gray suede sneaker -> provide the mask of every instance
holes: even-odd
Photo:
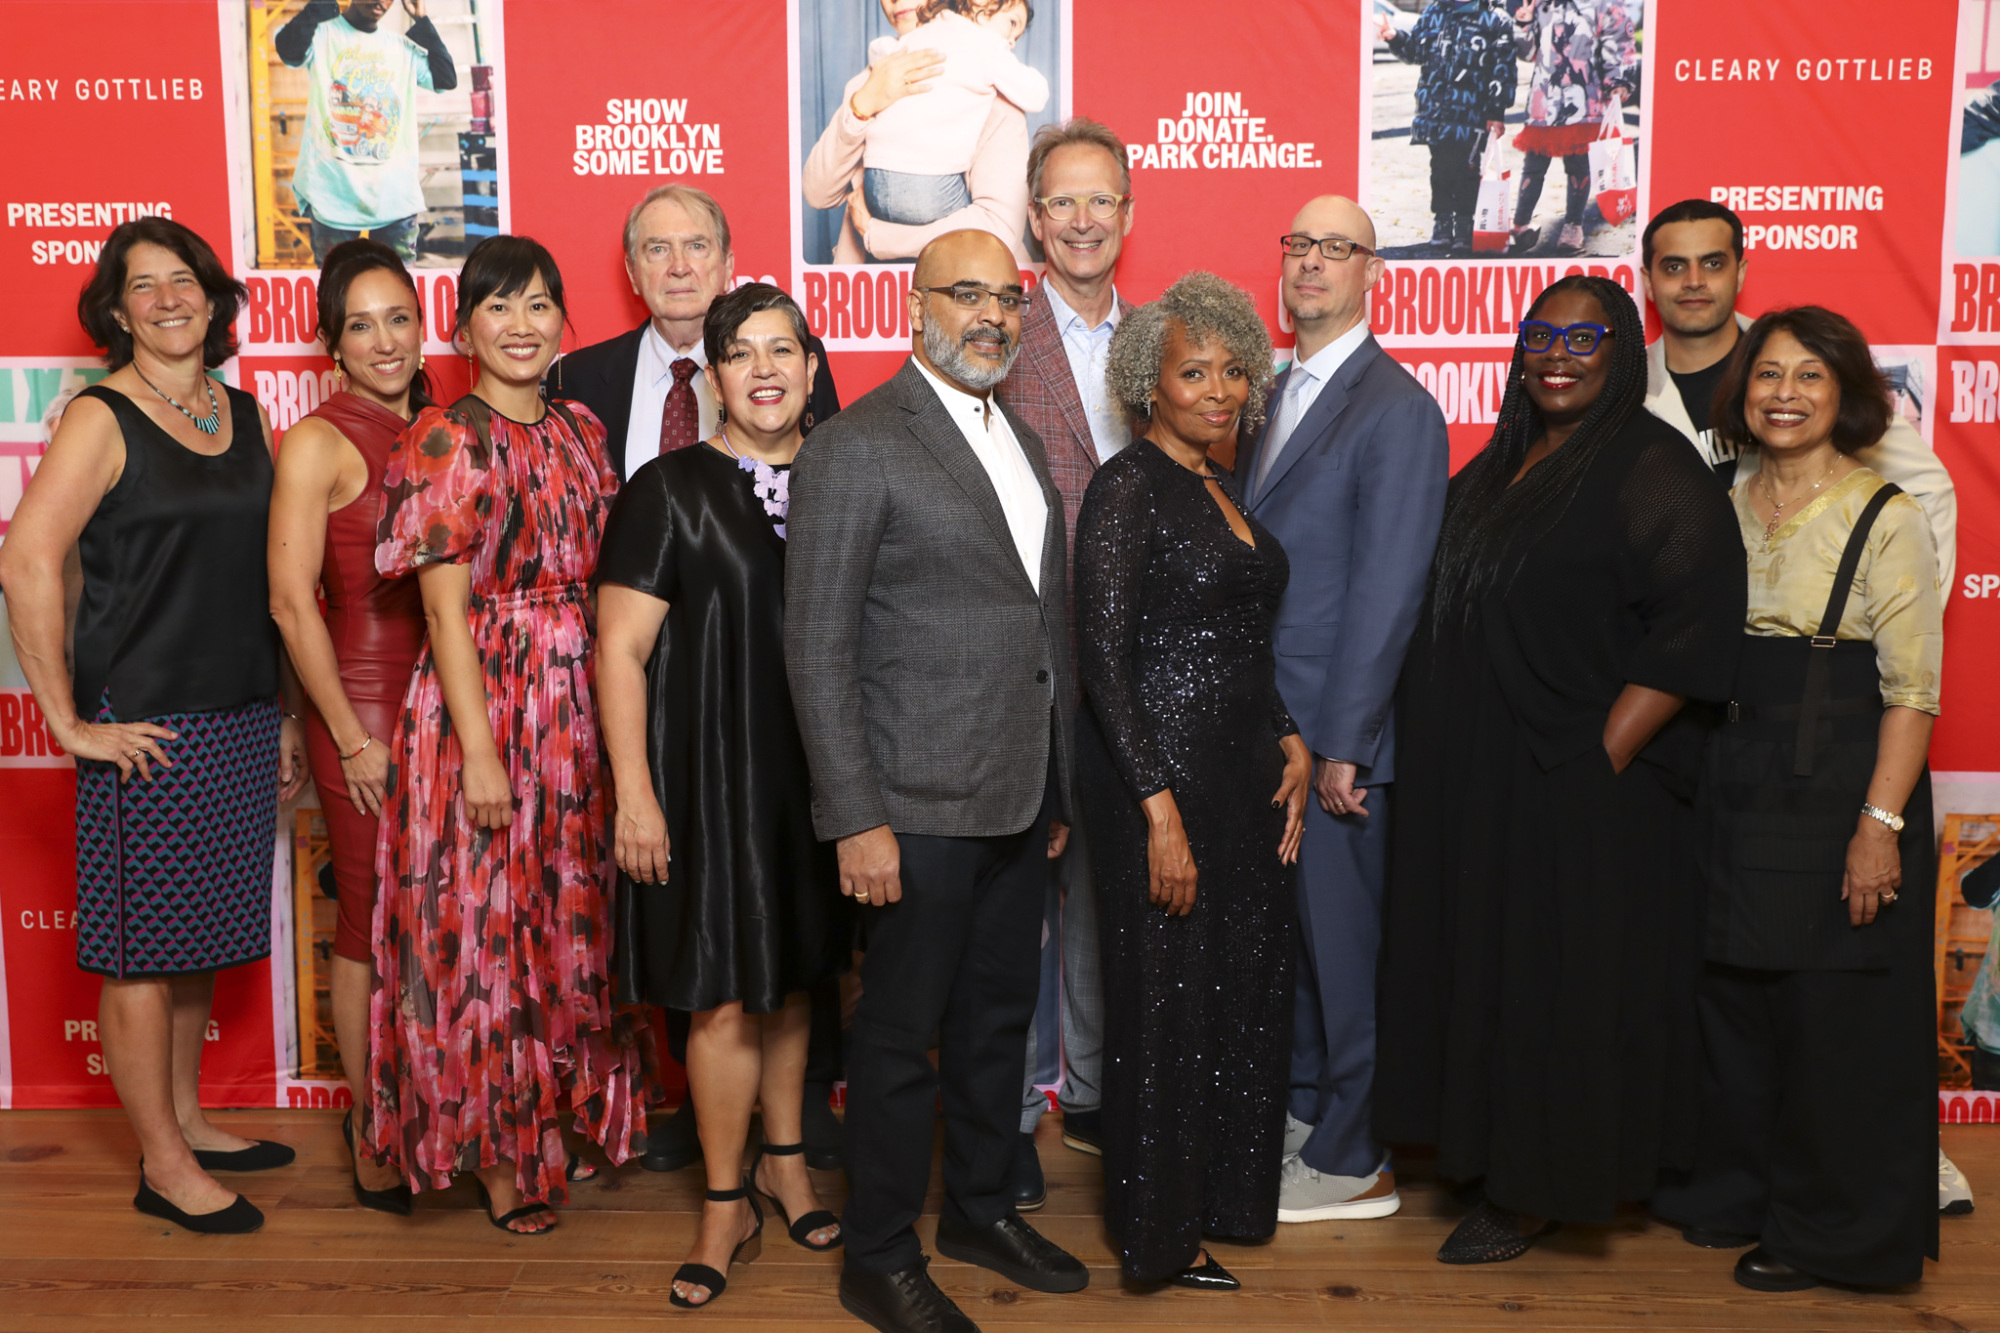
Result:
[[[1337,1219],[1370,1219],[1390,1216],[1400,1210],[1401,1202],[1392,1171],[1382,1170],[1364,1178],[1324,1175],[1295,1157],[1285,1160],[1281,1173],[1278,1219],[1282,1224]]]

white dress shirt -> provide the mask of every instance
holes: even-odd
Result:
[[[1297,427],[1331,378],[1369,335],[1369,323],[1364,319],[1307,359],[1293,362],[1259,461],[1254,490],[1260,495],[1269,475]]]
[[[666,398],[673,385],[671,364],[685,355],[700,367],[706,367],[705,346],[699,339],[687,353],[679,353],[666,343],[655,324],[649,322],[642,336],[632,391],[630,416],[622,453],[622,475],[629,480],[639,467],[659,454],[660,429]],[[698,408],[697,440],[706,440],[718,430],[718,408],[703,374],[697,372],[690,381]]]
[[[1024,452],[1002,412],[987,399],[978,398],[944,381],[920,360],[912,360],[931,385],[983,467],[998,496],[1016,549],[1029,578],[1039,595],[1043,545],[1047,516],[1047,501]]]
[[[1131,442],[1130,428],[1112,402],[1107,383],[1108,357],[1112,335],[1122,316],[1115,288],[1107,318],[1093,329],[1067,304],[1053,284],[1045,279],[1037,292],[1047,303],[1063,342],[1063,346],[1091,432],[1093,444],[1100,463],[1105,462]]]

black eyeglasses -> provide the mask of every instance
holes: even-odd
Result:
[[[1282,251],[1287,257],[1300,258],[1307,256],[1316,246],[1327,259],[1344,262],[1356,252],[1371,256],[1377,253],[1374,249],[1343,237],[1331,237],[1318,239],[1302,234],[1285,234],[1280,239]]]
[[[996,302],[1004,315],[1018,312],[1024,300],[1023,294],[1016,292],[998,292],[974,285],[960,284],[951,286],[922,287],[917,289],[927,293],[948,295],[959,308],[970,311],[982,311],[989,301]]]
[[[1613,332],[1605,326],[1597,323],[1577,323],[1562,328],[1540,320],[1526,320],[1519,323],[1520,342],[1527,351],[1539,353],[1548,351],[1560,336],[1571,355],[1582,357],[1591,356]]]

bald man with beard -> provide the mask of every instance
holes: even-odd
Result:
[[[1086,1268],[1019,1218],[1009,1193],[1027,1029],[1036,1004],[1046,860],[1061,853],[1070,803],[1070,665],[1065,608],[1066,547],[1062,504],[1036,433],[992,396],[1019,351],[1023,283],[1011,252],[987,231],[939,236],[919,256],[908,301],[914,353],[897,374],[815,431],[799,453],[790,479],[785,636],[788,677],[811,771],[815,830],[837,845],[841,889],[857,901],[865,934],[863,993],[850,1034],[847,1134],[851,1190],[842,1222],[846,1246],[839,1298],[848,1311],[879,1330],[963,1333],[976,1327],[930,1279],[915,1227],[928,1192],[934,1103],[941,1083],[945,1116],[944,1195],[936,1248],[1040,1292],[1075,1292],[1089,1282]]]
[[[1315,800],[1309,801],[1300,861],[1301,946],[1279,1222],[1387,1217],[1401,1207],[1392,1169],[1371,1127],[1375,1055],[1375,980],[1394,765],[1393,696],[1424,592],[1443,510],[1449,455],[1445,422],[1436,400],[1376,344],[1367,325],[1367,293],[1384,275],[1371,218],[1350,199],[1324,195],[1303,206],[1283,239],[1281,295],[1298,337],[1294,358],[1272,387],[1267,424],[1238,461],[1237,475],[1251,514],[1277,537],[1291,561],[1291,578],[1276,619],[1278,689],[1314,756]]]

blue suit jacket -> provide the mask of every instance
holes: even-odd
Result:
[[[1279,611],[1275,643],[1279,690],[1314,755],[1357,763],[1361,786],[1394,778],[1393,696],[1424,593],[1441,520],[1449,468],[1447,429],[1437,401],[1370,336],[1342,364],[1311,406],[1260,489],[1255,482],[1269,422],[1238,461],[1237,474],[1252,514],[1279,539],[1291,563],[1290,581]],[[1290,373],[1288,368],[1271,390],[1274,405]]]

